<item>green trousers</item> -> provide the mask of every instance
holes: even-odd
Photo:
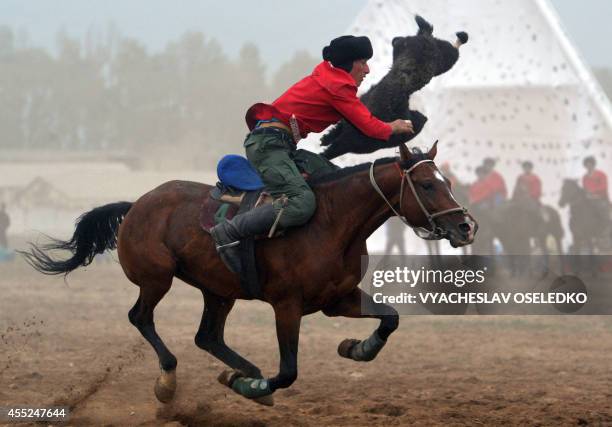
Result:
[[[307,222],[315,212],[316,202],[314,194],[300,173],[293,159],[296,148],[289,135],[279,131],[272,131],[262,134],[249,134],[244,143],[247,158],[259,173],[268,191],[275,199],[285,195],[289,198],[279,222],[281,228],[301,225]],[[281,207],[277,202],[274,206],[277,213]]]

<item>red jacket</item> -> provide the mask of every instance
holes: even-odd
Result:
[[[515,190],[515,194],[519,186],[524,186],[527,191],[527,194],[532,198],[536,200],[540,199],[542,191],[542,186],[540,178],[536,175],[532,173],[522,173],[517,179],[514,192]]]
[[[357,86],[351,75],[344,70],[332,66],[327,61],[323,61],[314,69],[312,74],[304,78],[295,84],[271,104],[258,103],[250,107],[246,114],[246,122],[251,131],[259,120],[278,119],[287,125],[292,114],[296,116],[302,138],[311,132],[320,132],[329,126],[338,122],[341,118],[345,118],[367,136],[375,139],[386,140],[391,136],[392,130],[390,126],[373,116],[364,104],[357,98]]]
[[[604,199],[608,200],[607,176],[603,171],[596,169],[590,174],[584,175],[583,180],[583,188],[591,194],[595,195]]]
[[[495,203],[506,198],[507,194],[506,186],[502,176],[497,171],[491,171],[488,175],[472,184],[469,190],[469,200],[471,204],[478,203],[485,200],[489,200]]]
[[[468,195],[470,204],[475,204],[480,202],[485,199],[489,196],[489,192],[485,184],[486,184],[484,179],[475,181],[470,187]]]
[[[507,197],[507,190],[505,182],[502,176],[497,171],[493,170],[489,174],[485,179],[485,180],[490,187],[492,192],[499,195],[504,199]]]

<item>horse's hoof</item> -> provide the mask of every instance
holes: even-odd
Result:
[[[243,395],[232,388],[233,382],[238,378],[247,376],[244,373],[238,370],[225,370],[217,378],[220,383],[228,387],[238,394],[248,399],[260,404],[267,406],[274,406],[274,399],[272,394],[264,396],[256,397],[251,398]]]
[[[238,370],[226,370],[222,372],[221,373],[217,378],[220,383],[230,388],[232,383],[236,378],[240,377],[244,377],[245,375],[244,373]]]
[[[360,340],[354,339],[345,339],[339,344],[338,349],[338,354],[342,357],[347,358],[353,360],[350,353],[353,347],[360,342]]]
[[[156,397],[159,401],[163,403],[167,403],[171,401],[174,397],[177,385],[176,378],[176,370],[168,371],[162,370],[161,374],[157,379],[155,384],[154,391]]]
[[[274,406],[274,400],[273,395],[269,395],[256,398],[250,399],[257,403],[267,406]]]

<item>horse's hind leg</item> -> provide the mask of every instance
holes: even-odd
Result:
[[[204,296],[205,306],[200,325],[195,338],[196,345],[229,366],[242,372],[249,377],[256,378],[262,378],[260,369],[228,347],[224,341],[224,328],[227,317],[233,307],[235,300],[222,298],[204,291],[202,291]]]
[[[141,333],[146,340],[151,344],[158,356],[161,369],[161,376],[157,379],[154,391],[156,396],[161,402],[166,403],[172,399],[176,390],[176,370],[177,362],[176,358],[168,349],[156,331],[153,319],[153,312],[156,306],[170,288],[172,280],[172,275],[168,278],[163,279],[159,277],[151,280],[138,283],[140,287],[140,294],[138,299],[128,315],[130,321]]]
[[[362,303],[367,304],[368,300],[373,308],[374,304],[370,296],[361,291],[362,290],[358,288],[346,296],[330,307],[323,308],[323,313],[330,317],[341,316],[353,318],[376,318],[380,319],[380,324],[376,331],[369,337],[365,340],[347,339],[341,342],[338,348],[338,352],[340,356],[357,361],[369,361],[373,360],[384,346],[390,334],[397,329],[399,321],[399,316],[396,310],[389,306],[384,305],[384,310],[381,310],[381,314],[362,314]]]

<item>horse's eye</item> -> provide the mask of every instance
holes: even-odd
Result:
[[[428,181],[421,183],[421,185],[420,185],[423,189],[428,191],[433,190],[433,184],[431,181]]]

